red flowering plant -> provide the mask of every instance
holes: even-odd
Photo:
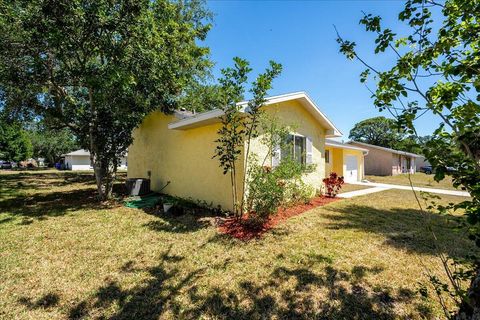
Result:
[[[338,176],[335,172],[331,172],[333,173],[330,173],[329,177],[323,179],[323,183],[325,184],[326,190],[326,195],[330,197],[336,197],[336,196],[341,189],[343,184],[344,184],[344,180],[343,176]]]

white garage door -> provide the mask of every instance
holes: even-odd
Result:
[[[345,182],[353,182],[357,181],[358,173],[358,168],[357,157],[355,156],[350,156],[348,155],[345,157],[346,161],[346,171],[344,179],[345,179]]]

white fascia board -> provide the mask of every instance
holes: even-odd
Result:
[[[339,142],[338,143],[330,142],[325,142],[325,146],[329,146],[329,147],[345,149],[361,151],[366,154],[368,154],[369,150],[367,149],[362,148],[344,144]]]
[[[313,110],[310,111],[312,111],[318,115],[319,117],[325,121],[326,125],[330,127],[329,129],[332,130],[331,137],[339,137],[343,135],[341,131],[336,127],[324,113],[322,113],[318,107],[312,99],[304,92],[302,94],[306,100],[307,100],[309,105],[313,107]]]
[[[209,111],[197,114],[197,115],[174,122],[168,124],[168,129],[179,129],[181,130],[200,126],[206,122],[211,122],[216,119],[224,115],[223,110],[217,109]]]
[[[340,137],[344,134],[332,123],[324,113],[322,113],[314,101],[310,98],[306,92],[300,91],[302,92],[297,92],[280,95],[271,97],[267,99],[265,105],[270,105],[292,100],[301,100],[304,107],[323,125],[327,128],[326,133],[326,137]],[[244,101],[237,104],[243,108],[244,113],[248,105],[248,101]]]
[[[304,92],[296,92],[270,97],[266,99],[265,105],[270,105],[292,100],[300,100],[305,108],[324,126],[327,128],[326,133],[326,137],[338,137],[342,136],[342,132],[337,128],[334,125],[320,110],[309,96]],[[207,112],[200,113],[192,117],[187,118],[168,124],[168,129],[179,129],[181,130],[198,127],[209,123],[219,122],[224,113],[221,109],[215,109]],[[242,112],[246,112],[248,107],[248,101],[242,101],[237,104]]]
[[[408,156],[418,158],[424,157],[421,155],[415,154],[404,151],[397,150],[389,148],[373,145],[361,142],[355,141],[349,141],[346,143],[353,144],[351,143],[363,145],[364,146],[373,148],[396,154]]]

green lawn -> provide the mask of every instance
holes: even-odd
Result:
[[[410,179],[413,185],[417,187],[424,187],[444,189],[449,189],[456,190],[453,186],[452,179],[450,176],[446,176],[441,182],[435,182],[433,173],[429,175],[420,172],[410,175],[406,174],[402,174],[391,176],[378,176],[366,175],[364,178],[371,182],[384,183],[403,185],[410,185]]]
[[[420,214],[409,191],[392,190],[338,201],[297,216],[278,226],[261,239],[245,243],[217,234],[213,217],[195,217],[187,215],[176,218],[155,216],[138,209],[128,209],[113,203],[100,206],[94,200],[95,189],[91,173],[47,172],[0,174],[0,319],[198,319],[257,319],[261,318],[292,319],[322,318],[327,319],[416,319],[441,317],[442,313],[431,287],[429,298],[422,298],[417,292],[421,283],[427,283],[424,265],[443,278],[441,265],[433,255],[434,247],[425,225],[431,225],[439,238],[439,246],[451,256],[460,257],[474,249],[463,234],[450,231],[452,223],[444,216]],[[454,197],[444,197],[443,201],[460,201]]]

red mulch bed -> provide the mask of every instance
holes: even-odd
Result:
[[[261,226],[256,228],[253,228],[245,223],[248,219],[248,216],[245,216],[240,220],[233,218],[229,218],[223,221],[223,222],[218,228],[220,233],[226,234],[243,241],[247,241],[256,238],[260,238],[262,234],[263,234],[278,224],[292,217],[303,213],[316,207],[322,206],[341,199],[321,196],[312,199],[308,204],[300,204],[292,207],[279,209],[275,215],[272,215],[270,219]]]

